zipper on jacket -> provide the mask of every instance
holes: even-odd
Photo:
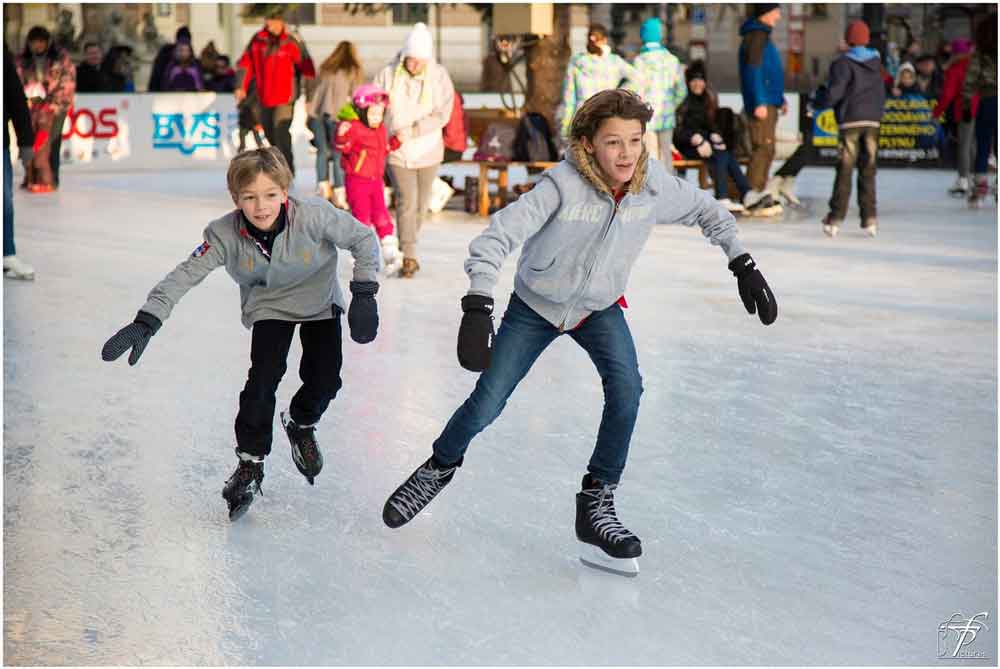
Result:
[[[571,302],[563,316],[559,328],[560,333],[565,332],[566,320],[573,309],[576,303],[586,291],[595,268],[600,259],[601,253],[601,246],[606,239],[610,231],[610,228],[617,214],[620,204],[612,195],[611,197],[613,204],[613,210],[610,218],[605,227],[596,251],[594,261],[590,267],[579,292]],[[627,192],[622,200],[629,196]]]

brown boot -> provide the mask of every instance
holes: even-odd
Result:
[[[413,278],[414,275],[420,268],[419,264],[415,258],[409,258],[404,258],[400,274],[401,278]]]

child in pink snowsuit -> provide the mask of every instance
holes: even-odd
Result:
[[[364,84],[354,92],[352,101],[341,109],[337,117],[339,121],[334,142],[336,150],[341,153],[341,161],[345,174],[346,197],[353,216],[361,222],[374,228],[381,244],[385,275],[390,276],[398,272],[402,262],[402,257],[392,221],[386,206],[383,186],[386,160],[389,152],[398,148],[400,143],[397,137],[388,138],[387,130],[382,122],[389,99],[388,93],[374,84]]]

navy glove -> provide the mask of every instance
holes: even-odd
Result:
[[[107,341],[102,349],[102,360],[111,361],[118,359],[126,350],[132,349],[128,361],[132,367],[137,363],[150,339],[162,326],[160,319],[153,315],[143,311],[139,311],[134,321],[120,330]]]
[[[371,342],[376,338],[379,322],[377,307],[375,297],[379,287],[377,282],[371,281],[364,282],[350,281],[350,287],[353,297],[348,312],[348,321],[351,337],[355,342],[363,344]]]
[[[469,371],[478,372],[485,371],[490,366],[491,360],[492,340],[494,332],[492,315],[494,303],[493,298],[472,294],[462,297],[461,304],[464,313],[460,327],[457,345],[458,358],[461,366]]]
[[[740,296],[748,313],[752,314],[757,313],[762,323],[768,325],[774,322],[777,316],[777,303],[771,290],[749,254],[745,253],[732,260],[729,264],[729,268],[734,274],[738,280],[738,287]]]

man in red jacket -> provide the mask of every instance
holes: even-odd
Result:
[[[252,83],[256,83],[261,113],[261,121],[268,141],[281,151],[294,174],[290,127],[292,120],[294,103],[299,94],[297,78],[299,74],[312,79],[315,75],[315,68],[303,41],[287,32],[282,10],[277,8],[266,17],[265,27],[254,36],[237,64],[240,80],[235,92],[237,103],[241,102],[246,96]]]

